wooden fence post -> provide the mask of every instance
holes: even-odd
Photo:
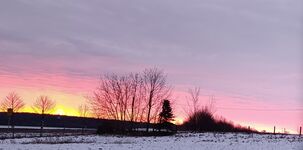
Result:
[[[275,133],[276,127],[274,125],[274,135]]]
[[[302,132],[302,126],[300,126],[300,131],[299,135],[301,138]]]

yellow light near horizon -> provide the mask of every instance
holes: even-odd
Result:
[[[63,109],[57,109],[55,113],[55,114],[60,115],[65,115],[65,113]]]
[[[79,115],[76,108],[70,107],[66,107],[62,105],[58,105],[55,109],[48,112],[47,113],[47,114],[60,115],[75,116],[79,116]],[[42,112],[35,111],[31,108],[33,107],[26,106],[25,108],[20,111],[21,112],[36,113],[40,113]]]
[[[184,121],[183,118],[174,118],[174,121],[171,122],[177,125],[179,125],[183,124]]]

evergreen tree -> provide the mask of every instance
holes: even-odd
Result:
[[[159,119],[160,123],[167,123],[173,120],[174,115],[173,114],[170,102],[169,100],[164,100],[162,106],[162,110],[160,114],[159,115],[160,121]]]

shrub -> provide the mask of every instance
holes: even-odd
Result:
[[[216,123],[213,115],[208,109],[202,109],[198,111],[193,113],[189,118],[184,124],[184,125],[187,130],[203,132],[204,131],[211,131],[215,130],[214,128]]]
[[[189,118],[183,125],[183,129],[191,131],[202,132],[211,132],[215,131],[216,132],[255,132],[257,131],[248,128],[239,126],[235,126],[232,122],[229,122],[224,119],[216,119],[213,114],[209,109],[205,108],[204,108],[192,114]]]

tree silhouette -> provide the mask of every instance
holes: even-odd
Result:
[[[84,104],[82,106],[81,104],[78,108],[78,112],[80,117],[87,117],[89,114],[89,109],[88,105]]]
[[[21,98],[17,93],[13,92],[10,92],[2,102],[0,108],[2,111],[6,111],[8,112],[10,117],[9,116],[9,121],[8,121],[11,126],[13,135],[12,133],[13,139],[14,137],[14,122],[13,115],[14,117],[14,112],[17,112],[25,106],[25,104]]]
[[[55,105],[55,101],[51,100],[49,97],[45,96],[41,96],[37,98],[32,107],[32,108],[34,111],[43,115],[50,112],[50,111],[54,109],[56,104]]]
[[[32,109],[36,112],[41,114],[41,123],[40,136],[42,136],[44,124],[45,113],[47,113],[55,108],[55,101],[51,100],[49,97],[45,96],[41,96],[39,97],[38,97],[36,101],[34,103],[32,107]]]
[[[13,92],[9,93],[3,101],[2,101],[0,109],[3,111],[7,111],[8,108],[12,109],[13,112],[17,112],[25,106],[25,104],[21,98],[17,93]]]
[[[187,99],[187,104],[189,108],[190,109],[185,111],[187,111],[187,115],[189,116],[197,112],[200,108],[200,87],[196,87],[194,88],[190,88],[188,91],[189,97]]]
[[[160,123],[166,123],[172,121],[172,120],[174,116],[172,110],[171,105],[169,100],[165,100],[163,101],[162,110],[160,114],[159,113]]]
[[[147,122],[147,131],[151,122],[156,123],[159,119],[159,113],[161,110],[162,100],[169,98],[171,92],[171,88],[168,84],[166,80],[166,76],[163,71],[156,68],[149,69],[145,69],[142,73],[137,73],[115,74],[116,73],[106,74],[102,75],[98,86],[95,91],[91,95],[87,97],[90,107],[92,114],[100,118],[115,120],[127,121],[134,122]]]
[[[101,80],[100,83],[98,87],[94,92],[92,97],[88,97],[90,105],[91,105],[93,113],[99,117],[109,119],[125,121],[125,120],[129,120],[130,101],[131,99],[131,89],[132,91],[131,85],[132,85],[130,76],[128,75],[108,74],[101,76]]]
[[[170,95],[171,90],[169,86],[167,85],[166,76],[162,71],[156,68],[151,68],[153,69],[145,69],[143,73],[143,80],[144,90],[146,91],[147,101],[147,126],[146,130],[148,133],[149,129],[149,125],[151,121],[152,118],[156,118],[157,118],[159,111],[161,107],[161,103],[162,99],[168,98]],[[152,114],[155,114],[155,116],[153,117]]]
[[[84,117],[84,118],[88,116],[89,112],[89,107],[85,104],[81,105],[78,107],[79,118],[80,117]],[[81,131],[83,135],[84,134],[84,130],[86,127],[87,126],[86,123],[85,119],[82,119],[82,122],[83,126]]]

